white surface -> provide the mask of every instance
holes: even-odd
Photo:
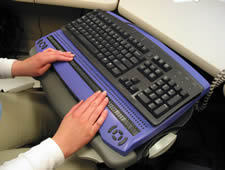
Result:
[[[40,86],[40,82],[30,77],[14,77],[16,78],[0,79],[0,90],[4,92],[17,92],[25,90],[31,88],[39,88]]]
[[[225,12],[225,5],[224,1],[218,0],[183,1],[176,2],[172,0],[120,0],[118,9],[120,14],[133,22],[157,38],[182,55],[191,61],[210,74],[215,77],[221,70],[225,68],[225,24],[224,20]]]
[[[111,10],[109,11],[116,9],[118,2],[118,0],[35,0],[35,3],[44,4],[54,5],[63,6],[73,7],[78,8],[95,9],[97,8],[100,9],[107,10]],[[34,3],[34,1],[32,0],[13,0],[16,1],[21,2],[25,2]]]

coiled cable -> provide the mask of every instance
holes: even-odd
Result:
[[[206,108],[213,93],[215,88],[219,87],[221,84],[225,83],[225,69],[223,70],[219,73],[216,76],[212,82],[210,86],[209,92],[206,95],[203,99],[201,103],[200,102],[200,101],[197,103],[195,109],[199,112],[203,111]]]

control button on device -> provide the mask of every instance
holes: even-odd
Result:
[[[128,138],[126,136],[125,138],[117,144],[120,146],[127,142]]]
[[[113,125],[110,129],[109,127],[108,133],[111,133],[113,129],[117,128],[117,125]]]

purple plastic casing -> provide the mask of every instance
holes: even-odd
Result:
[[[135,123],[136,127],[141,131],[134,136],[131,135],[131,134],[121,123],[113,114],[108,108],[108,116],[99,131],[101,137],[103,141],[116,151],[125,156],[131,151],[147,141],[151,139],[165,129],[186,112],[190,108],[203,96],[206,94],[209,88],[209,83],[196,71],[179,56],[155,38],[150,35],[131,23],[125,19],[111,12],[107,12],[116,17],[122,21],[127,23],[138,31],[144,35],[157,45],[163,50],[167,53],[176,61],[200,83],[203,88],[201,95],[185,105],[160,124],[156,126],[151,125],[133,105],[107,80],[88,60],[76,47],[64,34],[61,30],[58,30],[37,40],[35,45],[37,52],[43,51],[47,48],[56,48],[48,41],[47,37],[51,35],[55,38],[66,51],[69,51],[75,54],[75,58],[74,59],[81,67],[92,79],[102,90],[106,90],[108,96],[127,116],[131,121]],[[85,100],[94,93],[93,91],[74,69],[72,67],[69,63],[65,62],[57,62],[52,65],[58,74],[65,83],[72,93],[73,93],[81,100]],[[114,134],[108,132],[110,128],[116,124],[116,130],[123,132]],[[127,141],[122,145],[118,145],[119,141],[124,141],[123,140],[127,137]],[[113,136],[118,139],[121,135],[123,139],[118,140],[114,140]]]

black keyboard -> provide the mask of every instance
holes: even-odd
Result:
[[[103,75],[106,78],[119,90],[122,95],[140,111],[151,124],[155,125],[159,124],[172,114],[179,108],[200,94],[203,89],[195,79],[190,76],[182,66],[181,66],[162,49],[134,28],[104,11],[99,10],[95,10],[69,23],[61,29],[64,33],[88,59]],[[49,40],[57,47],[58,45],[50,36]]]

